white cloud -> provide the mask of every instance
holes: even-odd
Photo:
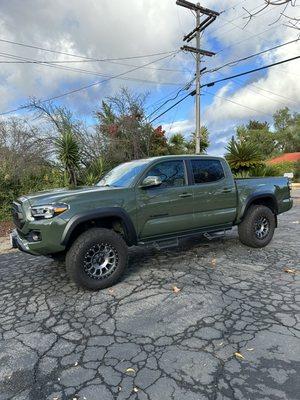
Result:
[[[215,124],[221,122],[228,120],[237,122],[247,118],[265,118],[270,119],[276,110],[288,105],[291,109],[299,109],[300,103],[299,95],[300,89],[300,79],[296,77],[300,67],[300,59],[280,66],[276,66],[267,71],[266,75],[262,77],[255,77],[241,88],[237,86],[231,91],[235,82],[240,83],[240,80],[234,81],[230,85],[225,85],[218,90],[212,103],[205,111],[205,118]],[[272,57],[266,57],[262,64],[283,60],[299,54],[300,46],[300,41],[291,46],[281,48],[273,53]]]
[[[55,0],[48,2],[41,0],[30,0],[23,2],[12,0],[8,2],[2,2],[0,13],[0,38],[57,50],[98,58],[122,57],[147,54],[178,49],[181,42],[181,34],[178,34],[177,6],[173,0],[163,1],[129,0],[125,2],[114,0],[104,0],[96,2],[92,0],[67,2],[63,0]],[[0,87],[14,92],[16,99],[30,96],[47,97],[66,91],[66,88],[75,88],[102,79],[98,76],[86,75],[42,65],[22,64],[2,64],[0,74]],[[15,55],[42,60],[72,60],[72,57],[54,54],[1,42],[1,51]],[[156,71],[155,69],[143,69],[128,75],[135,78],[179,83],[185,81],[188,75],[177,72]],[[72,66],[110,75],[114,75],[133,68],[109,63],[79,63]],[[96,96],[109,94],[122,84],[138,87],[142,90],[148,87],[155,88],[155,85],[143,85],[126,81],[115,80],[103,85],[97,86]],[[193,17],[188,13],[182,13],[181,19],[183,24],[192,23]],[[133,60],[127,64],[139,65],[150,61],[155,58]],[[162,67],[172,67],[176,66],[173,61],[164,60],[157,64]],[[77,102],[84,96],[81,92],[76,95]],[[183,62],[177,66],[184,68],[185,58],[180,56]],[[9,106],[10,100],[5,105]],[[0,60],[6,60],[1,56]]]
[[[167,136],[169,136],[173,134],[180,133],[187,137],[195,130],[195,125],[194,121],[186,119],[184,120],[180,120],[169,123],[162,124],[163,129],[166,131]]]
[[[174,0],[123,0],[72,0],[28,0],[24,2],[11,0],[1,2],[0,17],[0,38],[97,58],[120,57],[178,49],[182,44],[182,36],[194,27],[194,17],[189,11],[176,5]],[[263,74],[254,74],[243,87],[226,83],[220,86],[212,103],[203,112],[202,119],[211,132],[212,151],[221,151],[225,138],[231,137],[233,126],[250,118],[266,119],[278,108],[286,104],[296,110],[300,107],[299,92],[300,88],[299,61],[270,69]],[[281,9],[275,6],[269,7],[254,18],[244,27],[247,20],[241,17],[247,13],[241,7],[253,10],[262,4],[262,0],[250,0],[239,2],[228,0],[206,0],[204,5],[218,11],[225,10],[205,32],[202,39],[203,48],[220,51],[216,56],[205,60],[205,67],[213,67],[292,39],[296,37],[296,31],[285,27],[282,20],[272,25],[277,18]],[[100,80],[99,76],[87,75],[39,65],[25,64],[1,64],[0,77],[0,112],[23,103],[30,96],[45,98]],[[65,98],[62,101],[76,111],[88,113],[96,107],[100,99],[115,92],[118,87],[125,84],[137,90],[162,90],[163,86],[137,83],[129,81],[113,80],[107,83]],[[142,69],[128,75],[131,77],[155,81],[180,83],[188,80],[194,68],[194,59],[188,54],[179,54],[176,58],[159,62],[156,66],[181,70],[186,68],[186,72],[161,71],[153,69]],[[0,42],[0,51],[39,60],[71,60],[71,57],[13,45]],[[299,54],[299,42],[257,58],[253,63],[257,66]],[[182,119],[178,110],[178,121],[163,125],[168,134],[179,132],[188,134],[194,130],[193,105],[191,105],[190,118]],[[110,75],[132,68],[108,63],[79,63],[72,66]],[[228,68],[217,74],[208,75],[203,81],[231,75],[232,69]],[[127,63],[137,65],[147,61],[137,59]],[[219,97],[225,97],[246,107],[236,105]],[[289,15],[295,14],[297,8],[290,8]],[[0,55],[0,61],[7,59]],[[259,87],[270,92],[263,92]],[[280,95],[274,96],[270,91]]]

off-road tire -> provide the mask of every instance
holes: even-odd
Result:
[[[92,290],[100,290],[114,285],[120,278],[124,272],[127,264],[128,254],[128,249],[126,244],[122,237],[112,230],[101,228],[92,228],[80,235],[74,242],[67,253],[66,258],[66,270],[71,279],[79,286]],[[115,262],[111,268],[111,273],[107,272],[107,276],[96,275],[97,270],[102,268],[98,266],[106,263],[98,260],[94,264],[95,253],[98,252],[93,249],[99,249],[98,253],[103,253],[99,258],[103,259],[106,248],[111,249],[111,253],[106,252],[108,254],[114,254]],[[94,269],[93,265],[97,265]],[[92,257],[90,254],[94,254]],[[93,273],[95,276],[91,276]]]
[[[253,205],[249,207],[243,220],[238,226],[239,240],[244,244],[251,247],[258,248],[264,247],[272,240],[276,224],[275,216],[271,209],[265,206],[261,205]],[[260,231],[264,228],[259,228],[259,221],[264,221],[264,225],[266,226],[266,232]]]

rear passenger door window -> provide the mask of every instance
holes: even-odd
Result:
[[[222,179],[225,177],[223,168],[219,160],[191,160],[191,163],[194,181],[195,184],[200,184],[220,181]]]

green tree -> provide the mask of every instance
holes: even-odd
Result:
[[[126,161],[141,158],[149,155],[151,147],[151,139],[153,136],[153,128],[145,120],[144,105],[147,95],[145,94],[136,94],[130,91],[126,88],[122,88],[116,96],[109,97],[103,102],[100,110],[95,113],[96,117],[98,121],[97,125],[97,129],[102,138],[104,146],[104,153],[109,154],[110,164],[117,164]]]
[[[73,186],[77,186],[77,177],[80,165],[80,149],[78,140],[70,128],[71,127],[66,127],[61,133],[60,131],[59,137],[54,141],[54,145],[56,150],[58,160],[60,161],[63,166],[65,174],[65,178],[69,185]]]
[[[207,127],[206,126],[202,126],[200,129],[200,149],[201,153],[206,153],[208,148],[210,144],[209,137],[209,132]],[[187,143],[187,147],[188,153],[192,154],[195,153],[196,145],[196,137],[195,133],[192,133],[192,137],[191,138]]]
[[[167,139],[165,134],[165,130],[163,130],[162,126],[158,126],[158,127],[154,129],[150,128],[151,130],[150,140],[149,147],[149,155],[152,156],[160,156],[169,154],[169,148]]]
[[[72,186],[76,186],[78,181],[79,170],[81,162],[80,129],[81,125],[79,121],[74,120],[71,112],[67,108],[54,106],[51,103],[46,105],[33,99],[30,104],[29,107],[38,113],[40,117],[45,119],[54,129],[54,133],[52,138],[54,152],[64,171],[65,180],[65,184],[68,184]]]
[[[256,168],[263,164],[260,152],[255,144],[246,141],[242,141],[238,142],[233,139],[231,139],[226,147],[227,152],[225,156],[233,172],[237,173],[246,172],[250,171],[251,169]]]
[[[173,134],[169,139],[169,150],[170,154],[178,155],[181,154],[186,154],[188,150],[187,147],[187,143],[184,137],[181,133],[175,133],[177,134]]]
[[[294,113],[293,116],[287,106],[284,108],[279,110],[273,115],[274,121],[275,132],[276,140],[276,144],[278,149],[280,153],[292,152],[296,152],[300,151],[300,113]]]
[[[247,141],[257,147],[258,151],[260,152],[263,159],[268,159],[273,156],[276,150],[276,142],[275,138],[274,133],[270,131],[269,124],[266,122],[261,122],[254,120],[250,120],[247,125],[241,125],[236,128],[238,141],[241,142]]]

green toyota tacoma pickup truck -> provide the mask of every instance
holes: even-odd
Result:
[[[65,256],[66,268],[70,276],[77,285],[96,290],[111,286],[121,277],[127,264],[128,246],[147,244],[153,244],[161,248],[177,243],[179,238],[197,234],[209,235],[238,226],[239,237],[242,243],[252,247],[262,247],[267,245],[272,239],[277,222],[277,215],[291,209],[292,203],[288,178],[283,177],[267,178],[234,179],[227,162],[219,157],[183,155],[185,156],[167,156],[136,160],[119,165],[104,176],[96,186],[53,190],[21,197],[13,204],[13,216],[16,227],[11,236],[12,246],[34,255]]]

